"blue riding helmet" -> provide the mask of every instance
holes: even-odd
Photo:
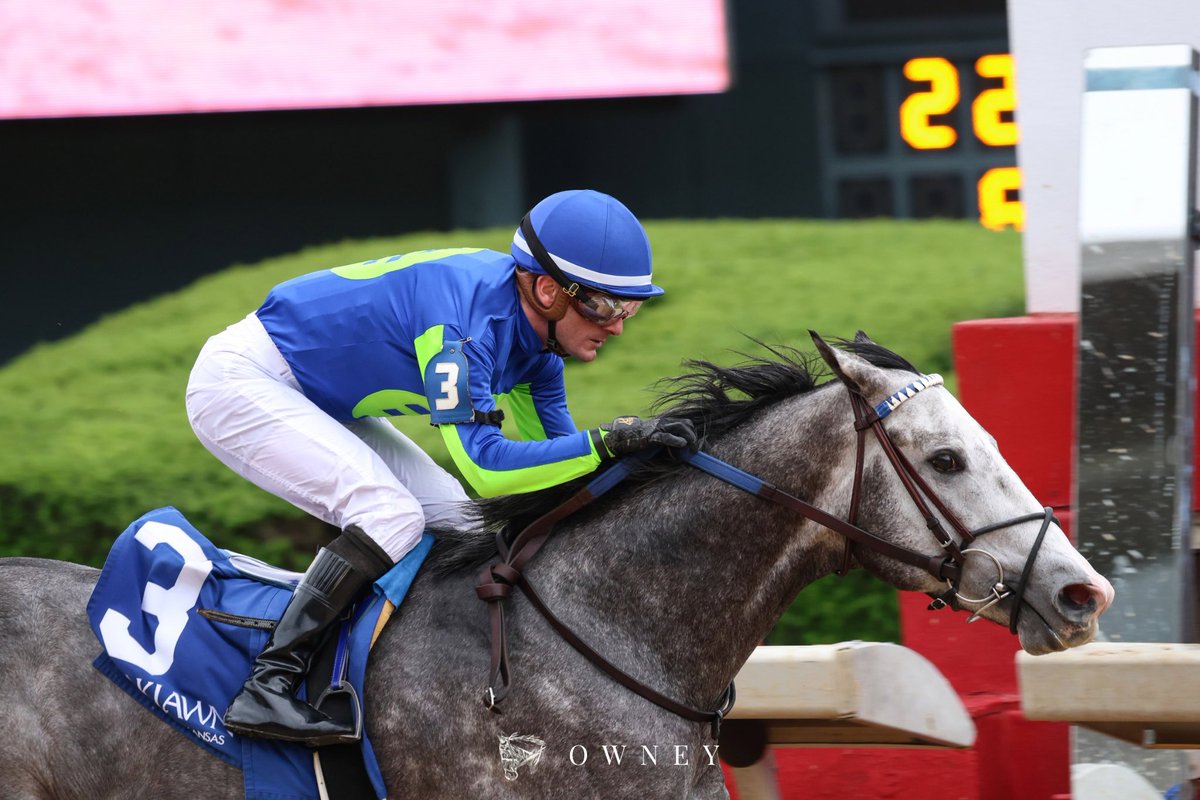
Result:
[[[628,208],[611,196],[591,190],[568,190],[551,195],[540,202],[530,211],[529,219],[539,240],[564,274],[581,285],[620,297],[641,299],[661,296],[665,291],[652,283],[652,256],[648,238],[641,224]],[[514,235],[511,250],[512,256],[521,267],[537,274],[547,274],[533,255],[519,228]]]

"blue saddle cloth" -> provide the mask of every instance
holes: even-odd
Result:
[[[153,510],[130,525],[114,543],[87,607],[89,621],[103,649],[93,665],[145,707],[207,751],[243,770],[246,800],[315,800],[319,797],[312,750],[301,745],[234,736],[224,727],[222,716],[270,636],[269,622],[253,628],[251,620],[277,621],[289,601],[298,576],[214,546],[173,507]],[[361,698],[368,653],[378,623],[402,601],[434,540],[426,533],[415,549],[373,586],[373,593],[357,605],[344,639],[349,644],[336,661],[346,660],[346,678]],[[377,798],[386,798],[386,790],[369,741],[363,733],[364,761]]]

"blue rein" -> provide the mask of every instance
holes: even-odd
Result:
[[[674,457],[739,488],[751,494],[758,495],[766,484],[763,480],[745,471],[702,451],[693,452],[685,448],[668,448]],[[586,489],[594,500],[614,488],[638,468],[658,455],[665,448],[653,447],[623,458],[586,485]]]
[[[681,460],[723,481],[754,495],[762,494],[762,490],[766,484],[763,480],[728,463],[701,451],[692,452],[682,448],[674,450],[674,455]]]

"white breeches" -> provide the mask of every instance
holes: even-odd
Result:
[[[256,316],[251,315],[209,339],[201,350],[189,380],[186,395],[187,416],[198,438],[219,460],[249,481],[342,530],[355,524],[396,561],[415,545],[427,525],[464,527],[463,504],[469,500],[460,483],[385,419],[370,418],[343,423],[334,420],[303,395],[289,367]]]

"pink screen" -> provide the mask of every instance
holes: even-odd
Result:
[[[729,86],[724,0],[251,0],[55,0],[8,0],[0,5],[0,118],[43,117],[472,102],[720,92]]]

